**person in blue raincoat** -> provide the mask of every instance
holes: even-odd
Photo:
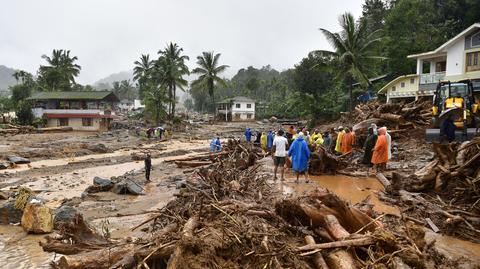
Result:
[[[310,156],[310,151],[304,137],[304,135],[301,131],[290,147],[288,154],[292,159],[292,169],[296,174],[296,183],[299,179],[299,175],[303,173],[305,175],[305,179],[307,183],[309,183],[307,173],[308,167],[308,163]]]
[[[247,128],[245,132],[246,141],[249,142],[251,141],[252,133],[250,128]]]
[[[273,145],[273,142],[274,136],[272,132],[273,131],[269,131],[267,135],[267,151],[269,152],[271,149]]]
[[[221,151],[221,143],[219,137],[215,137],[211,140],[210,145],[210,151],[213,152]]]

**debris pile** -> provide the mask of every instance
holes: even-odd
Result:
[[[30,133],[34,132],[35,128],[32,126],[25,126],[12,124],[8,123],[10,124],[0,124],[0,135],[10,135],[21,134]]]
[[[423,245],[403,232],[395,234],[385,229],[380,221],[383,216],[372,216],[350,205],[325,189],[294,199],[282,199],[282,194],[267,181],[268,176],[258,172],[262,166],[257,160],[258,149],[249,144],[231,140],[225,147],[227,154],[215,155],[216,161],[206,167],[198,167],[175,198],[150,218],[131,229],[139,229],[150,236],[116,242],[107,239],[101,240],[99,234],[90,230],[78,214],[58,236],[50,236],[43,246],[46,251],[68,254],[79,253],[62,257],[54,266],[61,268],[345,268],[349,268],[389,266],[396,268],[424,267]],[[60,247],[68,241],[69,246]]]
[[[353,131],[356,133],[357,137],[362,137],[366,136],[368,129],[372,124],[376,124],[378,126],[387,126],[390,132],[394,137],[410,130],[419,127],[428,125],[431,117],[431,111],[430,111],[432,104],[429,102],[417,102],[405,103],[383,104],[377,101],[373,101],[371,102],[363,103],[356,106],[354,111],[343,113],[340,122],[347,124],[356,123],[353,127]]]

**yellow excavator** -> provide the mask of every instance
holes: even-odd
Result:
[[[441,141],[441,127],[444,121],[449,118],[454,120],[454,123],[457,129],[455,133],[455,141],[464,141],[472,139],[478,132],[478,124],[480,124],[479,112],[480,104],[480,93],[475,93],[473,85],[470,80],[463,80],[458,82],[442,81],[438,83],[434,97],[434,105],[432,108],[432,128],[426,130],[426,140],[431,142],[436,141]]]

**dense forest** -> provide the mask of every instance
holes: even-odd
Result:
[[[257,112],[262,116],[323,118],[328,119],[338,116],[338,112],[350,109],[350,99],[355,104],[358,96],[365,93],[370,86],[375,92],[387,81],[398,76],[415,72],[415,61],[407,59],[407,55],[434,49],[474,23],[480,21],[480,0],[366,0],[363,5],[363,11],[360,18],[354,18],[349,14],[340,14],[339,21],[342,31],[337,34],[321,28],[318,34],[323,36],[332,44],[332,51],[313,51],[292,68],[281,72],[273,69],[268,65],[260,68],[250,67],[241,70],[231,79],[226,81],[227,86],[218,86],[215,91],[216,101],[238,95],[250,97],[262,104],[263,109]],[[200,88],[192,87],[190,91],[194,108],[198,111],[207,111],[213,107],[207,93]],[[367,79],[387,74],[385,82],[372,85]],[[357,83],[356,87],[350,86]],[[186,103],[192,103],[190,99]]]

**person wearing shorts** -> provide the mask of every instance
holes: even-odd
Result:
[[[288,140],[284,137],[284,133],[283,130],[279,130],[273,141],[273,145],[271,153],[274,161],[274,180],[278,179],[277,178],[277,170],[280,165],[281,181],[285,180],[284,179],[284,168],[285,160],[287,153],[286,149],[288,145]]]

